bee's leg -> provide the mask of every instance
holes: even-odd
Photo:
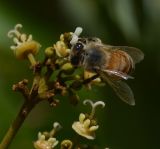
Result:
[[[99,74],[97,74],[89,78],[84,80],[83,83],[83,84],[87,84],[94,80],[95,79],[99,77]]]
[[[95,66],[92,68],[95,73],[98,73],[100,69],[100,67],[99,66]]]

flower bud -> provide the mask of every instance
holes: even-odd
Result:
[[[52,57],[54,54],[54,48],[53,47],[49,47],[45,49],[45,55],[48,57]]]
[[[63,140],[61,143],[61,149],[72,149],[73,144],[72,141],[68,140]]]
[[[74,71],[74,69],[72,65],[70,64],[72,63],[65,63],[64,66],[63,64],[61,68],[65,74],[69,74],[68,75],[73,73]]]

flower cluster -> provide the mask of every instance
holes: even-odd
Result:
[[[95,118],[95,111],[98,106],[100,106],[104,107],[105,105],[106,104],[102,101],[98,101],[94,103],[92,100],[84,100],[84,105],[89,104],[90,104],[92,109],[90,114],[86,113],[81,113],[79,116],[79,121],[73,122],[72,127],[75,132],[79,135],[85,138],[90,140],[94,140],[96,136],[95,132],[99,127],[99,125],[97,125],[97,121]],[[39,132],[38,135],[38,140],[34,142],[34,147],[37,149],[53,149],[57,144],[58,146],[59,141],[54,137],[56,132],[59,130],[60,130],[61,126],[60,127],[59,123],[55,122],[53,126],[53,129],[49,132],[42,132],[44,133]],[[61,149],[72,149],[73,145],[75,145],[76,142],[66,139],[61,142]]]
[[[76,28],[75,32],[67,32],[60,35],[60,39],[54,44],[44,49],[45,57],[43,61],[38,61],[35,57],[39,50],[41,46],[37,41],[33,40],[32,35],[28,35],[20,32],[22,25],[18,23],[13,29],[9,31],[8,36],[13,39],[14,45],[10,47],[14,52],[17,59],[28,59],[31,64],[33,72],[33,80],[31,88],[28,87],[29,80],[25,79],[13,85],[13,91],[19,91],[24,97],[25,101],[19,114],[22,117],[26,117],[35,105],[41,101],[48,101],[51,106],[57,106],[61,99],[57,99],[58,95],[67,96],[69,100],[72,105],[77,105],[80,98],[77,91],[81,89],[83,86],[91,89],[91,86],[96,84],[96,85],[101,83],[101,79],[97,78],[96,74],[86,71],[75,71],[79,68],[72,65],[70,61],[70,53],[72,48],[76,43],[78,41],[79,37],[82,32],[82,28],[78,27]],[[99,126],[95,117],[95,111],[96,107],[100,105],[103,107],[105,106],[104,102],[100,101],[94,103],[90,100],[85,100],[83,104],[90,104],[92,108],[91,114],[83,113],[79,114],[79,121],[73,122],[72,127],[75,132],[79,135],[87,139],[94,140],[96,135],[95,133]],[[59,142],[56,138],[55,134],[60,128],[59,123],[54,123],[53,128],[50,132],[38,132],[38,140],[34,142],[34,147],[37,149],[52,149],[56,147]],[[66,139],[60,142],[61,149],[70,149],[76,146],[78,148],[84,149],[83,145],[77,144],[72,140]]]

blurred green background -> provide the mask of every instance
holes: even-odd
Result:
[[[100,99],[106,102],[106,108],[102,110],[97,110],[97,115],[100,127],[97,133],[97,137],[95,141],[88,141],[88,143],[97,144],[100,149],[107,147],[111,149],[156,149],[160,148],[160,98],[159,94],[160,90],[159,84],[160,84],[160,0],[72,0],[48,0],[34,1],[30,0],[26,1],[16,0],[12,1],[6,0],[0,2],[0,141],[19,110],[23,100],[21,95],[11,90],[12,84],[17,82],[25,78],[31,78],[32,74],[28,67],[28,62],[20,61],[16,60],[12,52],[9,48],[12,42],[6,35],[9,30],[17,23],[22,23],[24,27],[23,31],[27,33],[32,33],[35,39],[41,43],[42,49],[39,57],[43,59],[43,48],[50,46],[58,40],[61,33],[69,31],[74,31],[77,26],[84,27],[83,36],[96,36],[102,39],[103,43],[108,43],[114,45],[125,45],[138,47],[145,53],[145,57],[144,61],[137,65],[134,76],[136,79],[128,81],[135,95],[136,101],[136,106],[132,107],[120,101],[111,89],[107,86],[102,88],[96,87],[90,92],[84,90],[79,93],[82,100],[86,98],[96,99]],[[57,137],[60,140],[67,138],[73,138],[75,134],[71,128],[72,122],[78,119],[79,113],[89,111],[88,107],[83,107],[81,102],[76,108],[70,105],[67,98],[63,98],[56,109],[49,107],[48,103],[44,102],[38,105],[31,113],[18,133],[9,149],[16,149],[18,148],[29,149],[33,148],[32,142],[37,139],[37,135],[38,131],[51,130],[53,121],[59,121],[64,128],[59,133]],[[87,140],[82,139],[83,143]]]

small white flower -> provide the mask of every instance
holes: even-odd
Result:
[[[85,114],[81,113],[79,116],[79,121],[75,122],[72,124],[72,128],[80,135],[88,139],[92,139],[91,140],[95,139],[95,132],[98,128],[100,126],[96,125],[92,126],[90,125],[91,123],[90,119],[86,118]]]
[[[8,36],[9,38],[13,38],[14,46],[13,44],[10,48],[13,50],[16,57],[16,58],[20,59],[24,59],[28,57],[29,58],[34,57],[30,55],[36,55],[38,53],[40,46],[40,44],[38,42],[34,41],[31,34],[27,36],[26,34],[20,32],[20,30],[22,27],[22,25],[21,24],[17,24],[14,28],[15,29],[13,29],[8,32]]]
[[[75,132],[84,137],[88,139],[92,139],[91,140],[95,139],[95,132],[99,127],[99,125],[97,125],[94,123],[92,123],[95,112],[96,107],[100,105],[103,107],[105,106],[105,103],[101,101],[96,102],[94,103],[90,100],[85,100],[84,102],[85,106],[88,102],[91,105],[92,109],[91,113],[87,118],[85,114],[81,113],[79,116],[79,121],[77,121],[72,124],[72,128],[76,131]]]
[[[42,134],[40,131],[38,134],[38,140],[34,142],[34,145],[35,149],[54,149],[55,145],[56,147],[59,142],[55,137],[54,138],[56,132],[60,130],[62,128],[60,124],[57,122],[56,121],[53,125],[53,129],[49,132],[46,132]],[[47,138],[46,136],[47,133]]]
[[[70,49],[68,49],[67,45],[63,42],[65,41],[57,41],[56,44],[53,45],[54,48],[58,57],[65,57],[69,55],[70,51]]]
[[[57,139],[52,137],[47,140],[46,139],[45,135],[41,134],[41,132],[39,132],[38,135],[38,139],[35,143],[34,141],[34,145],[35,149],[53,149],[59,142],[56,140]]]

